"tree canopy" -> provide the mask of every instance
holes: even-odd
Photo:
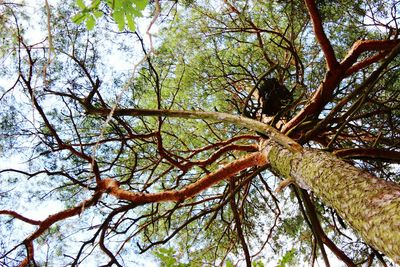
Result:
[[[69,265],[128,266],[154,264],[165,266],[292,266],[300,263],[329,265],[339,261],[345,265],[390,266],[400,262],[400,174],[400,58],[399,2],[394,0],[334,1],[295,0],[181,1],[108,0],[46,1],[38,5],[0,0],[0,59],[3,66],[0,71],[0,154],[0,264],[8,266],[60,266]]]

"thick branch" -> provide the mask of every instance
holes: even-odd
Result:
[[[357,58],[359,54],[364,51],[374,50],[382,50],[389,49],[389,55],[379,68],[380,71],[388,65],[397,55],[400,51],[400,40],[388,40],[386,41],[358,41],[353,47],[352,52],[349,51],[348,58],[342,61],[340,69],[335,71],[327,72],[324,79],[306,106],[300,111],[287,123],[285,125],[282,132],[286,133],[295,127],[309,116],[317,116],[325,105],[331,100],[334,90],[346,75],[346,70],[354,71],[355,69],[350,68]],[[353,65],[354,68],[360,68],[364,64],[372,64],[372,59],[379,60],[378,56],[370,58],[366,58],[366,62]],[[376,78],[374,73],[370,76]],[[347,65],[351,62],[351,64]]]
[[[347,96],[340,101],[329,113],[323,120],[313,127],[313,129],[306,133],[303,139],[308,140],[313,136],[321,129],[328,125],[340,111],[348,102],[363,93],[367,90],[370,90],[370,87],[374,85],[378,80],[381,75],[385,70],[389,64],[400,52],[400,43],[394,48],[393,48],[387,57],[378,68],[369,75],[369,77],[365,79],[361,85],[356,88]],[[301,118],[302,111],[294,118]],[[293,121],[296,123],[292,118],[291,122]]]
[[[400,40],[358,40],[354,44],[340,64],[341,69],[343,69],[347,71],[354,66],[353,64],[357,61],[358,57],[363,53],[369,51],[378,51],[380,52],[385,51],[389,51],[399,44]],[[357,63],[355,66],[358,64],[365,64],[363,63]],[[367,61],[370,65],[372,63]],[[379,60],[376,57],[375,60]],[[377,57],[377,55],[374,56]],[[371,59],[368,60],[371,61]]]
[[[320,45],[323,52],[324,53],[328,68],[328,70],[332,70],[337,68],[339,64],[338,63],[333,49],[331,44],[324,31],[319,13],[315,4],[314,0],[305,0],[306,5],[311,19],[313,24],[313,30]]]
[[[250,167],[266,165],[266,158],[262,153],[256,152],[242,159],[237,160],[212,173],[185,187],[179,190],[171,190],[155,193],[137,193],[128,191],[120,188],[118,182],[112,179],[103,179],[99,185],[100,189],[108,192],[119,199],[128,201],[139,204],[164,202],[169,201],[182,201],[186,199],[191,198],[215,184],[216,184],[231,177],[242,170]]]
[[[357,63],[356,63],[348,69],[347,69],[345,74],[346,76],[346,77],[362,69],[367,67],[372,64],[377,62],[385,57],[389,52],[390,51],[383,51],[385,52],[380,52],[361,61]]]
[[[127,109],[116,109],[113,116],[150,116],[173,117],[210,120],[222,122],[228,122],[259,132],[266,134],[270,138],[292,151],[301,151],[302,147],[297,143],[271,126],[255,120],[241,116],[232,115],[227,113],[217,112],[186,111],[178,110],[166,110],[144,109],[125,108]],[[90,105],[84,105],[84,106],[89,114],[94,114],[106,116],[112,111],[107,108],[96,108]]]
[[[290,121],[286,123],[282,130],[285,134],[302,122],[308,117],[317,117],[327,102],[329,102],[335,89],[343,78],[342,72],[336,71],[334,72],[327,72],[323,81],[315,92],[314,94],[305,107],[296,114]]]

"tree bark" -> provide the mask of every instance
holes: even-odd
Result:
[[[383,180],[376,177],[347,163],[333,155],[327,152],[311,149],[306,149],[302,152],[293,152],[272,141],[267,141],[264,151],[273,169],[286,178],[293,179],[298,186],[304,189],[313,191],[314,194],[320,198],[322,202],[336,210],[368,244],[379,250],[399,264],[400,260],[400,185],[393,182]]]

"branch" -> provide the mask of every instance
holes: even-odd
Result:
[[[327,255],[322,238],[323,235],[325,234],[322,228],[318,219],[314,205],[309,198],[307,191],[303,189],[299,189],[304,205],[306,209],[306,214],[309,220],[311,230],[315,238],[316,243],[319,247],[325,264],[325,266],[330,267],[329,259],[328,259]]]
[[[389,52],[390,51],[383,51],[385,52],[380,52],[363,60],[359,62],[354,64],[354,65],[347,69],[345,75],[346,77],[372,64],[377,62],[385,57]]]
[[[195,165],[202,166],[206,166],[214,162],[225,153],[229,152],[230,151],[237,151],[254,152],[258,151],[258,146],[254,144],[252,145],[239,145],[231,144],[226,146],[225,146],[216,151],[212,154],[206,159],[204,160],[192,161],[188,162],[185,164],[183,164],[184,169],[186,170],[191,167]]]
[[[231,196],[230,203],[231,209],[233,213],[236,228],[238,236],[240,240],[245,257],[246,265],[247,267],[251,267],[251,259],[249,249],[243,232],[241,218],[239,213],[237,207],[235,200],[235,195],[234,191],[235,187],[235,183],[233,179],[230,179],[230,190]]]
[[[251,28],[255,31],[252,32],[255,33],[257,36],[258,43],[264,57],[267,62],[272,66],[275,66],[272,68],[275,68],[277,64],[269,57],[266,51],[268,50],[264,49],[264,42],[259,29],[250,18],[245,18],[245,21],[250,24]],[[235,13],[240,17],[243,17],[243,13],[238,10],[234,5],[230,3],[226,0],[223,0],[224,3],[227,4],[230,10]]]
[[[386,59],[382,62],[380,66],[369,75],[369,77],[364,80],[362,84],[353,90],[349,95],[344,98],[333,108],[331,110],[328,115],[326,115],[324,119],[316,124],[312,130],[308,131],[303,138],[303,140],[309,140],[313,136],[317,135],[317,132],[328,125],[341,110],[343,107],[353,99],[369,90],[373,86],[374,86],[391,61],[400,53],[400,43],[395,47],[393,48]],[[302,113],[301,110],[298,115]],[[353,65],[356,66],[357,64]],[[306,109],[307,107],[303,108]]]
[[[127,109],[116,109],[113,114],[115,116],[131,116],[135,117],[144,116],[177,117],[181,118],[210,120],[222,122],[228,122],[259,132],[266,134],[270,138],[293,152],[302,152],[302,146],[287,136],[283,134],[271,126],[255,120],[241,116],[234,115],[226,113],[218,112],[187,111],[185,110],[167,110],[145,109],[125,108]],[[86,105],[81,101],[87,113],[106,116],[111,113],[111,109],[105,108],[96,108],[91,105]]]
[[[290,121],[285,124],[282,130],[283,133],[288,133],[298,125],[309,117],[317,117],[327,102],[331,100],[334,91],[343,78],[342,72],[338,71],[328,71],[325,76],[324,79],[315,92],[312,97],[304,108],[299,111]]]
[[[321,225],[320,221],[319,221],[317,212],[314,204],[311,200],[309,195],[306,190],[302,189],[298,189],[304,202],[304,207],[305,205],[307,211],[308,217],[310,221],[312,230],[314,233],[316,239],[320,246],[321,252],[323,254],[325,263],[329,263],[328,259],[326,259],[326,254],[323,246],[320,242],[324,244],[334,253],[336,257],[344,262],[347,266],[351,266],[355,267],[356,266],[352,260],[340,249],[333,242],[326,234]]]
[[[244,134],[246,135],[241,135],[230,138],[230,139],[214,143],[205,146],[197,149],[191,150],[193,153],[190,154],[190,156],[188,156],[188,159],[192,158],[196,155],[200,153],[217,147],[226,146],[232,143],[240,140],[243,139],[250,140],[248,139],[259,141],[261,137],[258,135],[248,135]]]
[[[43,222],[39,220],[36,220],[30,219],[14,211],[10,210],[0,210],[0,215],[5,214],[5,215],[9,215],[15,218],[30,224],[35,225],[39,225]]]
[[[331,44],[324,31],[322,24],[321,18],[320,18],[318,10],[315,4],[314,0],[305,0],[306,5],[311,19],[313,24],[313,30],[325,56],[326,62],[327,62],[328,70],[332,70],[338,68],[339,64],[337,60],[333,49]]]
[[[378,79],[379,77],[378,73],[382,72],[385,67],[400,53],[400,40],[388,40],[384,41],[358,41],[353,47],[352,52],[350,51],[347,58],[340,64],[340,69],[338,70],[326,73],[324,80],[320,85],[306,106],[300,111],[286,124],[282,130],[285,134],[295,127],[309,116],[317,116],[327,102],[329,102],[335,89],[345,76],[347,70],[352,70],[351,66],[355,61],[361,52],[375,49],[379,50],[385,48],[390,49],[388,57],[376,71],[372,73],[370,78],[367,79],[368,83],[372,79]],[[361,62],[352,66],[356,68],[362,66],[362,64],[372,64],[371,59],[366,58],[366,63]],[[378,60],[376,55],[373,59]]]
[[[87,161],[91,164],[96,180],[97,181],[101,180],[100,179],[98,166],[96,161],[89,156],[82,152],[78,151],[71,146],[65,144],[61,138],[56,130],[50,122],[46,114],[40,105],[35,95],[34,91],[34,87],[31,86],[32,75],[34,68],[33,68],[35,61],[32,57],[30,49],[26,44],[22,43],[26,50],[28,56],[29,68],[29,73],[28,78],[21,74],[20,76],[28,91],[30,97],[32,101],[32,104],[36,109],[42,118],[51,135],[54,137],[60,149],[66,149],[78,157],[83,159]],[[92,85],[95,82],[91,81]],[[95,84],[98,84],[97,80]],[[22,73],[21,68],[20,71]]]
[[[398,151],[390,151],[385,149],[373,148],[352,148],[348,149],[343,149],[335,151],[332,153],[338,157],[345,158],[362,158],[379,159],[391,161],[398,162],[400,163],[400,152]]]
[[[163,192],[153,193],[137,193],[128,191],[120,188],[118,182],[110,178],[102,180],[99,184],[99,188],[103,191],[109,192],[112,195],[119,199],[129,201],[136,204],[153,203],[172,201],[183,201],[186,199],[191,198],[215,184],[216,184],[231,177],[240,171],[250,167],[266,165],[266,157],[261,152],[257,152],[251,154],[244,158],[237,160],[210,174],[209,174],[195,182],[179,190],[168,190]]]
[[[400,44],[400,39],[395,40],[360,40],[356,41],[346,56],[341,62],[340,65],[341,69],[343,69],[347,72],[350,68],[354,68],[354,64],[362,53],[369,51],[380,51],[378,52],[386,51],[387,53],[397,45]],[[367,58],[366,61],[371,61],[371,59]],[[361,64],[366,64],[360,62],[355,65]],[[372,57],[380,57],[377,55]]]
[[[98,190],[91,198],[82,202],[78,205],[74,207],[64,210],[49,216],[45,220],[40,222],[39,228],[35,231],[28,237],[24,240],[24,244],[27,246],[28,254],[24,260],[20,264],[21,267],[27,266],[30,261],[33,260],[33,255],[34,251],[33,246],[33,241],[40,236],[47,230],[55,223],[59,221],[79,214],[85,209],[96,204],[98,200],[99,200],[103,193],[101,190]]]

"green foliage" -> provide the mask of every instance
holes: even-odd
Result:
[[[142,12],[146,7],[149,0],[93,0],[89,6],[85,6],[84,0],[76,0],[76,4],[79,8],[80,12],[75,15],[71,20],[77,24],[84,23],[89,30],[93,29],[96,23],[96,20],[102,17],[103,13],[100,9],[100,5],[103,1],[112,11],[111,16],[118,26],[119,31],[124,31],[126,24],[130,31],[135,31],[136,25],[134,19],[142,16]]]
[[[252,262],[252,266],[255,267],[264,267],[265,266],[263,262],[260,260],[258,261],[256,261]]]
[[[296,253],[296,249],[293,248],[285,253],[282,258],[278,261],[278,263],[277,267],[281,267],[292,266],[296,263],[296,256],[295,258]]]
[[[80,8],[80,12],[76,14],[76,15],[72,17],[72,21],[77,24],[85,23],[86,26],[88,30],[92,30],[94,28],[96,21],[96,19],[101,17],[104,15],[103,14],[99,9],[100,4],[101,0],[92,0],[91,4],[90,6],[86,6],[83,0],[76,0],[76,5]]]
[[[131,31],[135,31],[136,26],[133,18],[142,16],[142,12],[147,4],[147,0],[107,0],[107,4],[113,11],[112,16],[114,20],[117,24],[120,31],[124,30],[126,23]]]
[[[227,267],[234,267],[234,266],[233,262],[229,259],[227,259],[225,265]]]
[[[179,258],[176,257],[177,252],[171,247],[167,248],[163,248],[161,247],[154,251],[153,253],[160,262],[161,267],[191,267],[194,265],[182,263],[179,262]]]

